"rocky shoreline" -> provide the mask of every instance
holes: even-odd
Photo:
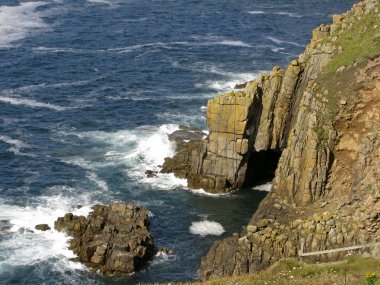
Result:
[[[303,54],[289,63],[286,69],[274,67],[271,73],[261,75],[258,79],[239,86],[240,90],[222,94],[209,101],[207,107],[207,121],[210,131],[208,138],[192,140],[183,146],[174,157],[165,159],[163,172],[173,172],[176,176],[187,179],[189,188],[201,188],[212,193],[230,192],[252,184],[264,175],[273,178],[272,191],[262,202],[246,228],[240,233],[216,242],[201,262],[200,277],[206,279],[213,276],[236,275],[256,272],[267,267],[282,258],[296,257],[301,248],[307,252],[380,241],[380,124],[380,41],[380,3],[375,0],[365,0],[353,6],[351,10],[341,15],[333,15],[333,24],[320,26],[313,31],[311,41]],[[343,258],[348,252],[316,255],[311,261],[330,261]],[[378,248],[367,248],[371,254],[378,254]]]
[[[263,178],[273,179],[272,191],[264,199],[246,227],[239,233],[215,242],[201,262],[199,278],[204,279],[217,276],[240,275],[257,272],[270,266],[280,259],[298,256],[299,249],[308,252],[376,242],[380,242],[380,123],[380,3],[376,0],[366,0],[357,4],[349,11],[341,15],[334,15],[332,25],[322,25],[313,31],[312,38],[304,53],[290,62],[285,69],[275,66],[269,74],[263,74],[256,80],[237,86],[238,90],[219,95],[207,103],[207,121],[210,131],[206,138],[201,131],[183,126],[168,138],[176,144],[177,155],[165,159],[161,173],[174,173],[178,177],[187,179],[189,188],[201,188],[211,193],[229,193],[253,184]],[[69,213],[55,221],[54,229],[64,231],[71,237],[69,248],[78,256],[73,260],[81,262],[93,270],[111,276],[130,274],[141,269],[158,252],[149,230],[148,209],[130,204],[119,203],[108,206],[95,205],[87,218]],[[338,252],[309,257],[309,261],[332,261],[342,259],[348,252]],[[364,49],[352,54],[351,42],[364,41],[369,52]],[[380,255],[380,248],[361,249],[373,255]],[[145,174],[153,179],[158,172],[149,169]],[[2,221],[0,231],[6,231],[9,226],[7,221]],[[37,230],[49,230],[49,225],[36,225]]]

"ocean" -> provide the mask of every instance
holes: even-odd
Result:
[[[0,284],[135,284],[139,282],[152,282],[196,279],[200,260],[214,241],[241,230],[270,188],[270,181],[229,195],[208,195],[204,191],[187,189],[186,181],[167,174],[159,174],[157,178],[146,178],[146,169],[159,169],[165,157],[173,155],[175,149],[166,136],[182,125],[197,127],[207,132],[205,117],[207,100],[222,92],[232,90],[236,84],[251,80],[276,65],[284,66],[302,52],[311,37],[311,30],[321,23],[330,22],[332,14],[344,12],[353,4],[354,0],[230,0],[52,0],[32,1],[0,0]],[[173,248],[173,254],[156,256],[141,272],[123,278],[108,278],[92,272],[80,264],[69,261],[73,254],[67,247],[68,237],[53,230],[42,232],[34,230],[35,224],[46,223],[52,227],[56,219],[68,212],[86,215],[95,203],[121,202],[131,202],[147,207],[151,213],[151,231],[157,246]]]

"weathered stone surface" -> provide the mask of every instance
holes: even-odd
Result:
[[[70,241],[70,249],[78,256],[75,260],[83,263],[94,270],[98,270],[104,274],[112,276],[122,275],[135,272],[141,268],[156,252],[152,237],[149,232],[148,209],[130,204],[119,203],[108,206],[96,205],[92,208],[93,210],[87,218],[83,216],[75,216],[69,213],[64,216],[57,219],[54,226],[57,231],[64,231],[73,238]]]

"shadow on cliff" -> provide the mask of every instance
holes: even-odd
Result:
[[[275,176],[275,172],[282,152],[270,150],[264,150],[266,151],[253,152],[250,156],[248,162],[247,168],[244,185],[244,188],[259,185],[272,180]]]

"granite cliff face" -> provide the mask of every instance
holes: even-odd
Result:
[[[191,142],[174,157],[165,161],[174,173],[181,169],[181,177],[187,177],[189,187],[202,188],[210,192],[227,192],[249,185],[267,174],[273,178],[272,190],[264,200],[244,231],[215,243],[202,261],[200,274],[203,279],[213,276],[240,274],[257,271],[284,257],[296,256],[301,247],[306,252],[380,241],[380,61],[380,3],[376,0],[366,0],[357,4],[349,11],[341,15],[334,15],[332,25],[322,25],[313,31],[312,39],[304,53],[290,63],[285,70],[278,67],[254,81],[248,82],[243,90],[220,95],[208,103],[207,120],[210,130],[208,138],[202,141]],[[346,252],[314,256],[312,260],[334,260],[342,257]],[[368,248],[374,254],[376,249]]]

